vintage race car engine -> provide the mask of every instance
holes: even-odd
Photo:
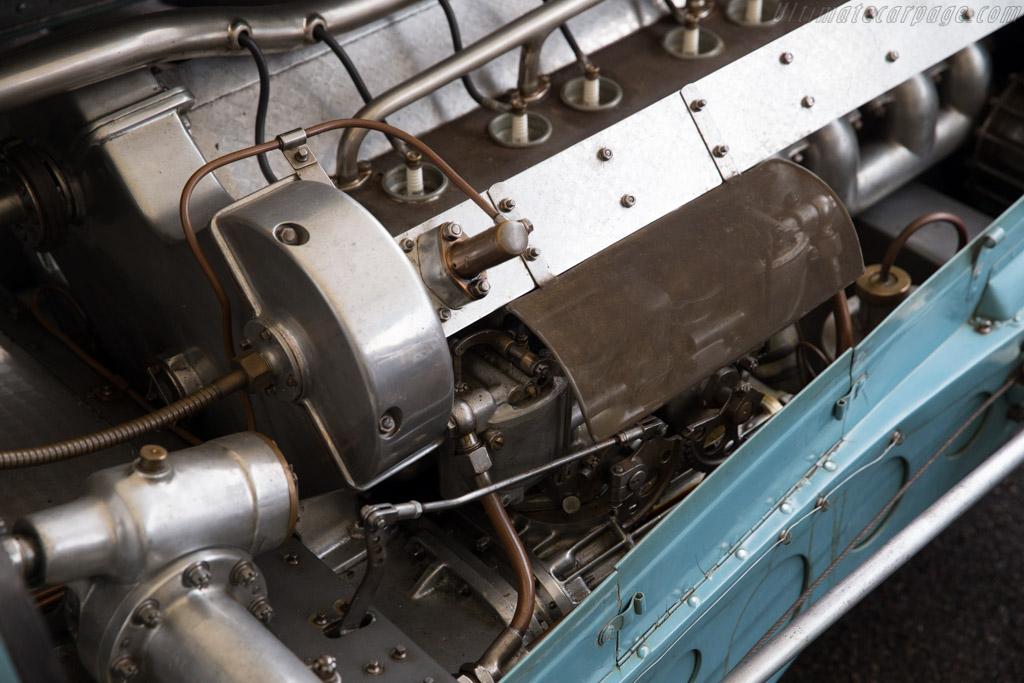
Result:
[[[793,614],[857,566],[1006,439],[1019,416],[1023,217],[1008,209],[1024,189],[1019,6],[897,6],[753,0],[514,0],[345,0],[221,6],[207,1],[69,2],[1,7],[0,38],[0,436],[0,680],[282,681],[721,680]],[[944,449],[973,455],[927,459],[959,427]],[[924,484],[905,491],[935,461]]]

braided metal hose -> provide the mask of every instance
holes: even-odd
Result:
[[[200,411],[214,402],[247,386],[249,377],[243,369],[236,369],[195,392],[149,414],[91,434],[44,446],[0,452],[0,470],[21,468],[65,460],[101,450],[131,440],[149,432],[169,426]]]

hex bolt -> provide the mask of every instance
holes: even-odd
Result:
[[[598,150],[597,154],[597,158],[602,161],[610,161],[613,157],[613,153],[611,149],[606,147],[603,147]]]
[[[364,668],[364,672],[374,675],[379,675],[384,672],[384,668],[381,664],[378,659],[371,659]]]
[[[394,434],[397,428],[397,423],[392,415],[386,413],[379,419],[378,429],[381,434],[389,436]]]
[[[620,200],[620,204],[625,208],[631,208],[635,205],[636,201],[636,197],[630,194],[624,194]]]
[[[450,222],[445,222],[441,227],[441,234],[443,238],[448,241],[457,241],[463,234],[463,229],[458,223]]]
[[[403,645],[399,644],[394,647],[391,653],[391,658],[398,661],[406,659],[407,655],[407,648]]]
[[[899,57],[898,51],[894,50],[890,50],[886,55],[886,60],[891,63],[897,61]]]
[[[801,101],[801,105],[805,108],[810,108],[814,106],[815,102],[814,97],[808,95],[804,97]]]
[[[149,599],[140,604],[133,614],[133,622],[139,625],[150,629],[155,628],[160,624],[162,617],[158,602],[152,599]]]
[[[400,242],[400,246],[405,253],[409,253],[413,251],[415,247],[415,241],[410,238],[403,238]]]
[[[310,668],[317,677],[323,681],[332,681],[337,675],[337,661],[335,657],[325,654],[321,654],[310,664]]]
[[[488,281],[484,279],[477,279],[470,287],[470,291],[473,296],[479,298],[485,297],[490,292],[491,287]]]
[[[234,567],[230,575],[230,580],[232,584],[247,588],[252,586],[258,579],[258,573],[253,564],[247,561],[240,561]]]
[[[794,60],[794,55],[790,52],[783,52],[780,56],[780,62],[785,65],[790,65]]]
[[[262,597],[251,604],[249,610],[258,620],[264,623],[269,623],[273,616],[273,609],[267,600]]]
[[[716,145],[713,149],[712,153],[715,157],[719,158],[723,158],[727,155],[729,151],[729,147],[726,145]]]
[[[691,107],[692,111],[699,112],[703,110],[707,105],[707,99],[697,99],[691,102]]]
[[[441,307],[443,308],[438,309],[438,314],[439,318],[442,322],[446,322],[451,319],[452,313],[450,309],[445,307]]]
[[[183,582],[185,586],[200,589],[204,589],[210,585],[212,577],[208,563],[204,561],[198,561],[187,567],[183,573]]]
[[[277,236],[278,240],[285,244],[292,245],[296,245],[299,240],[299,236],[294,227],[286,226],[277,231]]]
[[[303,145],[298,148],[295,153],[295,157],[297,161],[303,162],[307,161],[310,157],[310,153],[309,148]]]
[[[128,680],[136,676],[139,672],[138,666],[132,658],[127,655],[123,655],[113,662],[111,666],[111,672],[114,677],[123,681]]]
[[[512,211],[516,207],[516,203],[514,199],[508,198],[504,198],[499,201],[498,208],[501,212],[506,213]]]
[[[536,260],[540,257],[541,253],[540,249],[536,247],[529,247],[526,252],[524,256],[526,260],[531,262]]]

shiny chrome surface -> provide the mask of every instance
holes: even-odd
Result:
[[[103,575],[127,582],[135,581],[194,548],[219,545],[242,548],[253,554],[278,545],[291,533],[297,513],[297,493],[292,475],[279,451],[267,438],[251,433],[242,433],[209,441],[204,445],[171,454],[163,470],[149,475],[132,466],[117,466],[98,472],[85,480],[83,496],[69,503],[30,514],[17,522],[14,531],[35,547],[36,559],[30,579],[51,584]]]

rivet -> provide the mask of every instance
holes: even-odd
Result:
[[[701,601],[699,597],[695,595],[692,595],[688,598],[687,603],[690,607],[695,608],[700,605]]]
[[[794,60],[794,55],[790,52],[783,52],[780,56],[780,62],[785,65],[791,64]]]
[[[790,503],[786,502],[780,506],[780,511],[784,514],[791,514],[793,511],[793,507]]]
[[[748,551],[742,548],[738,550],[737,549],[736,556],[738,559],[743,560],[747,558],[748,556]]]
[[[894,50],[890,50],[886,55],[886,60],[891,63],[897,61],[899,57],[898,51]]]
[[[808,95],[804,97],[801,101],[801,105],[805,108],[810,108],[814,106],[815,102],[814,97]]]
[[[837,470],[837,465],[834,461],[828,460],[822,465],[824,469],[829,472],[833,472]]]

